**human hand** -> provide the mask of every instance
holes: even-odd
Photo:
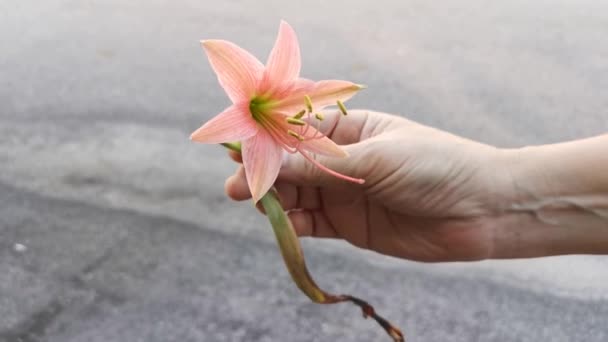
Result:
[[[316,156],[321,163],[343,174],[367,180],[363,185],[349,183],[322,172],[298,154],[288,155],[275,185],[284,208],[288,211],[298,235],[328,238],[341,238],[359,247],[374,250],[383,254],[421,261],[476,260],[491,257],[494,236],[489,219],[499,208],[501,198],[508,196],[509,174],[505,168],[501,168],[502,154],[500,150],[395,116],[369,111],[349,111],[349,116],[341,118],[339,113],[328,114],[324,121],[328,126],[335,119],[340,121],[327,135],[351,155],[344,159]],[[243,170],[241,166],[238,171],[226,181],[226,193],[236,201],[251,198]],[[232,154],[233,158],[238,161],[238,155]]]

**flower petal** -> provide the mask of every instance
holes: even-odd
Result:
[[[290,112],[297,111],[305,107],[304,96],[308,95],[311,99],[315,110],[320,110],[329,105],[335,105],[338,100],[343,102],[349,99],[358,91],[363,88],[362,86],[351,82],[338,80],[325,80],[317,82],[311,87],[307,87],[303,86],[298,88],[294,88],[291,94],[278,102],[275,107],[277,111],[286,112]]]
[[[282,99],[295,94],[302,94],[302,98],[306,94],[310,93],[314,90],[315,82],[311,80],[303,78],[298,78],[292,85],[289,89],[289,92],[284,94],[279,94],[283,96],[277,96],[278,99]]]
[[[206,123],[196,131],[191,134],[191,139],[198,142],[209,143],[222,143],[247,139],[254,135],[258,132],[258,126],[244,106],[236,105],[232,105]]]
[[[301,62],[300,51],[297,37],[294,31],[290,25],[284,21],[281,21],[277,39],[267,61],[263,84],[262,88],[267,91],[271,91],[274,89],[281,88],[282,85],[291,83],[298,78],[301,67]]]
[[[230,42],[222,40],[206,40],[201,42],[204,49],[221,85],[233,103],[249,100],[251,96],[255,93],[256,88],[263,75],[264,67],[260,61],[248,52]]]
[[[281,100],[291,96],[295,93],[302,94],[302,100],[304,95],[310,93],[314,87],[315,82],[307,79],[302,78],[298,78],[295,82],[285,83],[278,87],[272,89],[271,97],[275,101],[281,101]],[[264,85],[260,85],[260,89],[263,89]]]
[[[293,91],[309,91],[314,88],[315,82],[309,79],[303,78],[299,78],[295,81]]]
[[[260,130],[258,134],[242,142],[242,154],[247,180],[254,202],[259,201],[264,194],[268,191],[275,181],[278,175],[282,162],[282,148],[275,142],[271,136],[264,131]]]

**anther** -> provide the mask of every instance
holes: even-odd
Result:
[[[291,136],[295,137],[296,138],[300,141],[304,141],[304,138],[302,136],[295,132],[291,130],[288,130],[288,134]]]
[[[304,115],[306,112],[306,110],[302,109],[304,110],[302,110],[295,115],[292,117],[296,119],[301,119]]]
[[[306,107],[309,113],[313,111],[312,103],[311,98],[307,95],[304,96]]]
[[[306,122],[302,120],[290,117],[286,118],[287,123],[294,125],[303,126],[307,125],[306,124]]]
[[[319,112],[315,113],[315,118],[320,121],[321,121],[325,118],[324,117],[322,113],[317,113]]]
[[[337,102],[337,106],[338,106],[342,114],[346,116],[348,113],[347,114],[347,110],[346,108],[342,102],[338,100]]]

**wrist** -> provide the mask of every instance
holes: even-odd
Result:
[[[608,227],[605,219],[594,215],[582,214],[577,210],[546,211],[540,212],[532,210],[521,211],[517,210],[502,214],[494,219],[488,228],[491,229],[493,237],[491,259],[524,258],[574,254],[608,254]]]
[[[589,198],[595,197],[598,202],[597,206],[607,205],[608,196],[608,135],[564,143],[526,147],[515,149],[504,149],[502,155],[503,164],[509,171],[513,188],[512,201],[524,202],[546,198],[584,197]]]
[[[567,254],[608,254],[608,179],[604,173],[598,172],[597,166],[608,170],[607,160],[597,159],[593,151],[593,144],[590,140],[563,144],[530,147],[508,150],[501,150],[499,166],[509,174],[503,185],[503,195],[495,215],[489,222],[493,235],[493,249],[492,258],[505,258],[534,257]]]

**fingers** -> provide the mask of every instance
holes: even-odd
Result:
[[[352,110],[345,116],[339,111],[331,111],[325,112],[325,118],[321,124],[320,131],[336,143],[340,145],[350,145],[398,128],[407,125],[412,125],[413,122],[398,116],[383,113],[364,110]]]
[[[311,187],[298,187],[292,184],[279,182],[275,185],[282,205],[285,210],[290,211],[288,214],[296,232],[300,236],[309,236],[321,238],[337,238],[338,236],[335,230],[321,209],[321,203],[319,189]],[[241,165],[236,173],[227,179],[225,185],[225,190],[227,195],[234,200],[241,201],[250,199],[251,195],[245,177],[244,169]],[[257,209],[263,213],[260,202]]]
[[[322,122],[319,130],[325,135],[331,139],[336,143],[340,145],[346,145],[355,143],[361,140],[365,125],[369,118],[369,112],[365,111],[355,111],[349,112],[349,115],[345,117],[339,110],[325,112],[325,117]]]
[[[277,182],[275,187],[279,195],[280,200],[284,210],[301,209],[321,209],[320,189],[313,187],[300,187],[289,183]]]
[[[299,187],[289,183],[281,182],[277,182],[275,186],[284,210],[301,209],[320,209],[321,203],[319,189],[314,187]],[[225,183],[225,192],[232,200],[241,201],[251,199],[251,194],[246,179],[244,168],[240,166],[234,175],[230,176]]]
[[[307,236],[321,238],[338,238],[338,235],[325,215],[319,210],[296,210],[289,213],[289,217],[298,236]]]
[[[319,164],[343,175],[355,178],[365,178],[373,167],[366,156],[373,156],[375,151],[370,151],[368,138],[376,136],[409,123],[407,120],[391,115],[361,110],[349,111],[348,116],[344,116],[338,111],[332,111],[325,113],[325,117],[321,124],[320,130],[345,150],[350,156],[346,158],[334,158],[311,154],[308,156],[317,160]],[[342,185],[345,181],[335,176],[323,171],[299,153],[287,155],[279,175],[279,179],[302,186],[325,186],[337,183]],[[239,185],[243,182],[236,183],[234,179],[227,182],[227,192],[234,185],[239,189],[232,189],[236,199],[241,200],[250,198]],[[242,158],[237,152],[229,151],[230,157],[237,162],[242,163]]]
[[[363,142],[341,147],[350,155],[345,158],[338,158],[309,154],[309,157],[314,159],[321,166],[315,165],[309,160],[299,153],[286,156],[278,176],[279,180],[302,186],[329,186],[339,184],[344,184],[346,181],[335,175],[328,173],[333,171],[342,175],[354,178],[364,178],[368,172],[366,171],[372,166],[365,159],[366,142]],[[332,171],[322,170],[321,167],[327,168]],[[360,184],[353,184],[353,186],[360,186]]]
[[[225,191],[228,196],[232,199],[237,201],[241,201],[249,199],[252,197],[246,179],[244,167],[242,165],[237,169],[236,173],[228,178],[225,183]]]
[[[370,159],[377,156],[385,151],[375,151],[371,140],[380,140],[380,135],[409,124],[407,120],[391,115],[360,110],[355,110],[344,116],[338,112],[329,113],[324,120],[324,126],[329,122],[338,122],[334,125],[320,127],[321,131],[338,144],[350,155],[345,158],[335,158],[318,155],[309,155],[310,158],[314,158],[319,164],[344,176],[363,179],[368,175],[374,166]],[[343,184],[346,180],[322,170],[300,153],[286,155],[279,175],[279,179],[299,185],[318,186],[329,186],[335,184]],[[356,184],[352,186],[361,186]]]

